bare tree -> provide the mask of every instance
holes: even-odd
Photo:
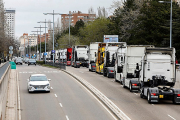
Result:
[[[98,17],[102,18],[102,17],[106,18],[108,15],[108,13],[104,7],[99,7],[97,8],[98,12]]]

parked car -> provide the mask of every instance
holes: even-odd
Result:
[[[17,58],[15,61],[16,64],[21,64],[22,66],[23,62],[21,58]]]
[[[36,67],[36,60],[34,59],[29,59],[28,62],[28,66],[31,65],[35,65]]]
[[[25,64],[27,64],[29,60],[29,58],[25,58],[24,61]]]
[[[28,92],[41,91],[45,91],[50,92],[50,82],[48,82],[52,79],[48,79],[46,75],[44,74],[34,74],[30,75],[29,79],[27,79],[28,83],[27,87],[28,91]]]

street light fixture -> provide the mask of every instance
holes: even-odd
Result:
[[[159,1],[159,3],[170,3],[171,4],[170,17],[170,49],[172,46],[172,0],[170,2],[168,1]]]
[[[36,59],[38,55],[38,34],[39,36],[38,32],[44,32],[42,31],[38,31],[38,28],[37,31],[30,31],[33,32],[37,32],[37,50]]]
[[[45,21],[41,21],[37,23],[45,23],[45,54],[46,52],[46,23],[54,23],[52,22],[46,22],[46,18]],[[46,63],[46,54],[45,56],[45,65]]]
[[[40,55],[38,56],[40,56],[39,60],[41,60],[41,28],[45,28],[46,27],[41,27],[41,24],[40,27],[33,27],[36,28],[40,28]]]
[[[59,13],[54,13],[54,11],[53,9],[53,13],[42,13],[45,15],[53,15],[53,52],[54,52],[54,15],[62,15]],[[55,53],[53,53],[53,65],[54,67],[54,55]]]

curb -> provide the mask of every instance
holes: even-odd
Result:
[[[97,89],[89,83],[81,78],[77,76],[76,75],[69,72],[65,70],[59,69],[73,77],[74,78],[78,81],[84,86],[94,95],[110,110],[116,117],[117,119],[124,120],[132,120],[124,113],[110,100],[102,93]]]

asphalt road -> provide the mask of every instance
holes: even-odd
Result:
[[[89,73],[88,68],[83,67],[79,68],[74,68],[69,66],[65,68],[72,73],[77,74],[75,75],[79,76],[87,81],[99,90],[114,103],[129,117],[133,120],[178,120],[180,116],[179,114],[180,112],[180,107],[179,105],[175,105],[171,102],[173,101],[160,101],[160,103],[158,104],[149,104],[146,99],[141,99],[139,93],[130,92],[128,89],[123,88],[121,84],[117,82],[114,82],[114,78],[111,78],[103,77],[103,75],[100,75],[94,72],[90,72]]]
[[[24,65],[17,65],[17,69],[19,74],[20,94],[21,98],[21,107],[22,113],[21,111],[22,120],[112,120],[113,118],[98,101],[75,80],[71,77],[65,73],[59,70],[43,67],[37,65],[37,66],[31,65],[33,66],[29,66],[26,64],[22,64]],[[49,79],[51,79],[50,83],[52,88],[50,93],[39,92],[33,93],[28,93],[27,88],[27,80],[29,76],[34,73],[41,73],[46,74]]]
[[[0,80],[2,76],[5,72],[9,65],[9,62],[5,63],[1,68],[0,66]],[[1,64],[2,64],[2,63],[1,62]]]

